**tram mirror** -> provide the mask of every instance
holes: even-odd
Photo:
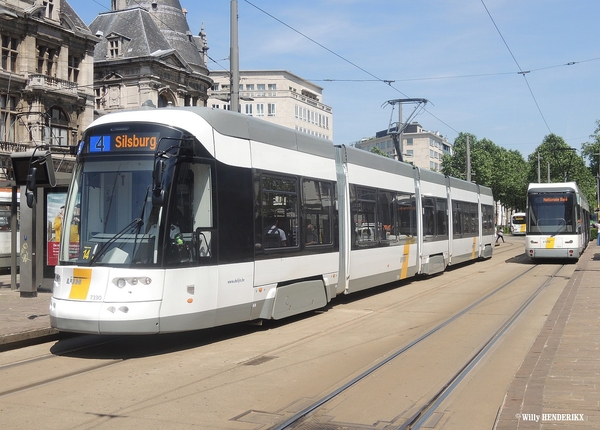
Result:
[[[153,175],[153,183],[152,204],[155,206],[160,206],[164,205],[165,197],[165,193],[162,187],[163,173],[165,169],[165,161],[162,159],[156,159],[155,161]]]

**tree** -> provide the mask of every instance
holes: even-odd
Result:
[[[379,147],[373,146],[370,150],[370,152],[375,154],[383,156],[387,158],[389,158],[388,154],[387,154],[378,148]]]
[[[550,177],[550,182],[564,182],[569,181],[576,182],[586,197],[589,202],[593,205],[596,200],[596,182],[590,170],[585,164],[584,158],[578,156],[575,149],[566,144],[563,138],[554,134],[550,134],[545,137],[543,141],[529,157],[528,161],[529,167],[528,182],[538,182],[538,156],[540,161],[540,170],[539,175],[542,182],[548,182],[548,174]]]
[[[593,141],[582,144],[582,156],[587,158],[589,162],[590,169],[593,176],[597,176],[599,171],[600,153],[600,119],[596,123],[596,128],[593,135],[590,135],[590,137]]]
[[[491,188],[495,199],[502,202],[506,206],[520,211],[525,208],[527,181],[527,163],[518,151],[510,151],[498,146],[492,141],[487,139],[477,140],[476,136],[468,133],[460,133],[453,145],[453,156],[443,156],[442,173],[462,179],[466,179],[466,138],[469,137],[472,176],[472,180],[477,183]]]

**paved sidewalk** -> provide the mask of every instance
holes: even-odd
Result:
[[[50,327],[49,308],[51,293],[46,291],[39,291],[36,297],[21,297],[20,291],[11,289],[11,274],[0,274],[0,350],[7,347],[8,344],[29,340],[40,337],[54,335],[58,332]],[[19,275],[17,275],[17,286],[18,288]]]
[[[551,312],[546,322],[508,389],[504,403],[499,411],[495,430],[534,429],[600,429],[600,247],[595,242],[591,242],[579,261],[575,271]]]

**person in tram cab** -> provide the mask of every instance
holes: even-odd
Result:
[[[307,223],[306,232],[306,237],[305,244],[309,245],[318,243],[318,237],[312,224],[309,220]]]

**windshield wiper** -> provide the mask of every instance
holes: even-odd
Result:
[[[109,240],[101,246],[99,250],[93,255],[89,262],[90,267],[98,259],[108,250],[109,246],[115,242],[120,238],[128,231],[134,227],[139,229],[143,224],[143,220],[140,218],[136,218],[126,226]]]

